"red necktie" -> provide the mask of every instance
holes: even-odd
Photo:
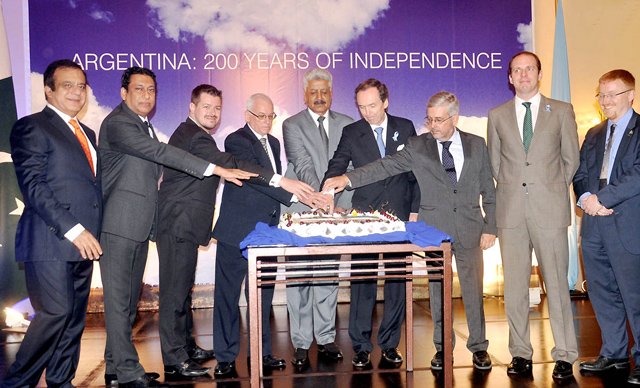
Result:
[[[74,129],[76,137],[78,140],[82,148],[89,163],[91,169],[95,176],[95,172],[92,157],[87,138],[81,129],[77,121],[73,118],[68,122]]]

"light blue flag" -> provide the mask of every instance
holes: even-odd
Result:
[[[570,84],[568,62],[567,47],[562,0],[558,0],[557,6],[555,32],[553,64],[552,73],[551,97],[555,99],[571,103]],[[571,224],[568,229],[569,255],[568,281],[569,289],[571,290],[575,289],[578,273],[578,267],[579,263],[578,256],[577,225],[575,211],[571,211]],[[570,190],[571,209],[574,209],[576,201],[572,190]]]

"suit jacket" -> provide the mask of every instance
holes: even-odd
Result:
[[[221,204],[219,217],[213,231],[213,235],[217,240],[227,244],[237,246],[254,229],[257,222],[263,222],[274,227],[279,221],[281,203],[289,205],[292,195],[282,188],[268,187],[247,183],[240,187],[227,182],[224,188]],[[272,169],[270,160],[261,143],[247,125],[228,136],[225,141],[225,150],[235,157],[267,168]],[[268,141],[276,162],[277,173],[281,172],[280,162],[280,142],[274,137],[268,134]]]
[[[609,184],[599,190],[599,177],[604,155],[607,120],[590,129],[587,133],[580,152],[580,164],[573,181],[576,198],[587,192],[597,194],[599,201],[606,207],[615,211],[611,216],[615,221],[616,233],[625,249],[633,254],[640,254],[640,240],[638,236],[640,229],[638,222],[640,218],[640,116],[634,111],[627,127],[616,154],[610,177]],[[582,220],[581,234],[585,239],[593,235],[596,227],[596,217],[584,213]]]
[[[436,140],[430,133],[409,138],[405,148],[393,155],[378,160],[346,174],[355,188],[398,174],[412,171],[421,189],[419,219],[447,233],[465,248],[478,247],[482,233],[497,235],[495,215],[496,207],[495,190],[487,148],[483,139],[471,134],[459,131],[462,143],[464,156],[464,163],[457,185],[453,186],[440,160]],[[480,197],[485,215],[483,216],[480,205]]]
[[[102,202],[100,174],[94,176],[80,143],[63,119],[49,107],[45,107],[43,111],[22,118],[14,124],[10,137],[12,157],[18,182],[24,199],[25,208],[17,226],[16,243],[16,261],[82,261],[79,250],[63,235],[79,223],[95,236],[99,237],[102,211]],[[90,143],[97,149],[95,132],[81,124]],[[100,158],[98,157],[96,171],[100,171]]]
[[[541,96],[540,105],[529,151],[525,153],[515,113],[515,98],[491,110],[488,117],[488,148],[494,176],[497,182],[497,202],[496,219],[498,228],[513,228],[525,222],[525,204],[528,200],[533,210],[530,215],[538,226],[544,228],[560,228],[570,226],[569,186],[579,163],[579,153],[576,122],[573,109],[570,104]]]
[[[352,199],[352,207],[365,211],[376,209],[381,209],[392,212],[402,220],[408,220],[409,213],[418,212],[419,192],[415,179],[411,173],[404,173],[386,178],[355,189]],[[351,162],[355,169],[381,158],[377,145],[374,134],[369,123],[362,119],[345,127],[337,149],[333,157],[330,161],[324,179],[345,174]],[[387,114],[388,120],[385,152],[387,156],[393,155],[404,146],[410,137],[416,135],[415,129],[411,121],[403,118],[392,116]]]
[[[219,176],[215,175],[201,179],[172,168],[165,168],[159,192],[159,212],[158,233],[170,233],[175,236],[202,245],[208,245],[211,237],[211,231],[215,205],[216,192],[220,180]],[[181,123],[170,138],[169,144],[224,168],[237,168],[260,174],[257,178],[253,178],[252,182],[267,186],[273,175],[273,171],[242,160],[235,159],[231,154],[220,151],[211,135],[201,128],[192,119],[188,118]]]
[[[302,181],[310,185],[317,190],[321,189],[320,185],[328,166],[329,161],[337,149],[344,127],[353,122],[352,118],[343,114],[329,110],[326,116],[329,130],[329,145],[327,150],[322,147],[323,141],[319,131],[317,122],[311,116],[307,108],[283,121],[283,129],[284,145],[288,162],[288,166],[285,177]],[[344,191],[335,197],[336,206],[347,209],[351,207],[352,191]],[[295,203],[288,207],[283,207],[283,211],[290,212],[299,212],[311,210],[308,206],[302,203]]]
[[[140,242],[152,238],[156,220],[158,195],[158,183],[161,173],[161,165],[165,165],[201,179],[209,163],[178,148],[159,142],[154,132],[153,139],[149,134],[149,130],[139,117],[122,102],[103,121],[99,136],[99,151],[102,158],[102,171],[104,210],[102,231]]]

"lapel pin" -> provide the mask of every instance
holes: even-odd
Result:
[[[545,111],[547,112],[551,112],[551,106],[548,104],[546,104],[545,107]]]
[[[397,142],[398,140],[399,133],[396,131],[395,130],[393,137],[393,141]]]
[[[632,129],[628,132],[628,136],[632,136],[634,132],[634,130]]]

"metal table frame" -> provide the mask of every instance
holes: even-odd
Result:
[[[453,379],[452,366],[452,295],[451,242],[442,242],[440,246],[424,248],[410,243],[385,243],[363,244],[323,245],[301,247],[281,246],[248,246],[248,276],[249,298],[248,302],[250,331],[249,331],[251,360],[250,365],[250,379],[252,387],[259,387],[263,371],[262,365],[261,286],[279,283],[289,283],[307,281],[328,281],[401,278],[406,280],[406,316],[405,329],[406,351],[406,371],[413,372],[413,278],[442,279],[443,321],[444,382],[446,387],[451,387]],[[310,257],[305,261],[287,262],[286,258],[290,256],[345,255],[352,254],[377,254],[379,258],[370,260],[314,260]],[[329,265],[350,264],[379,264],[381,263],[405,263],[405,266],[397,268],[371,269],[344,268],[317,269],[313,266],[325,267]],[[411,263],[418,261],[428,262],[429,274],[413,274]],[[403,259],[383,260],[383,253],[411,253]],[[284,279],[274,279],[274,272],[263,272],[264,269],[285,268]],[[261,262],[260,257],[284,256],[284,261],[272,262]],[[430,253],[441,252],[441,257],[431,257]],[[339,277],[339,273],[348,273],[348,277]],[[379,270],[385,275],[378,275]]]

